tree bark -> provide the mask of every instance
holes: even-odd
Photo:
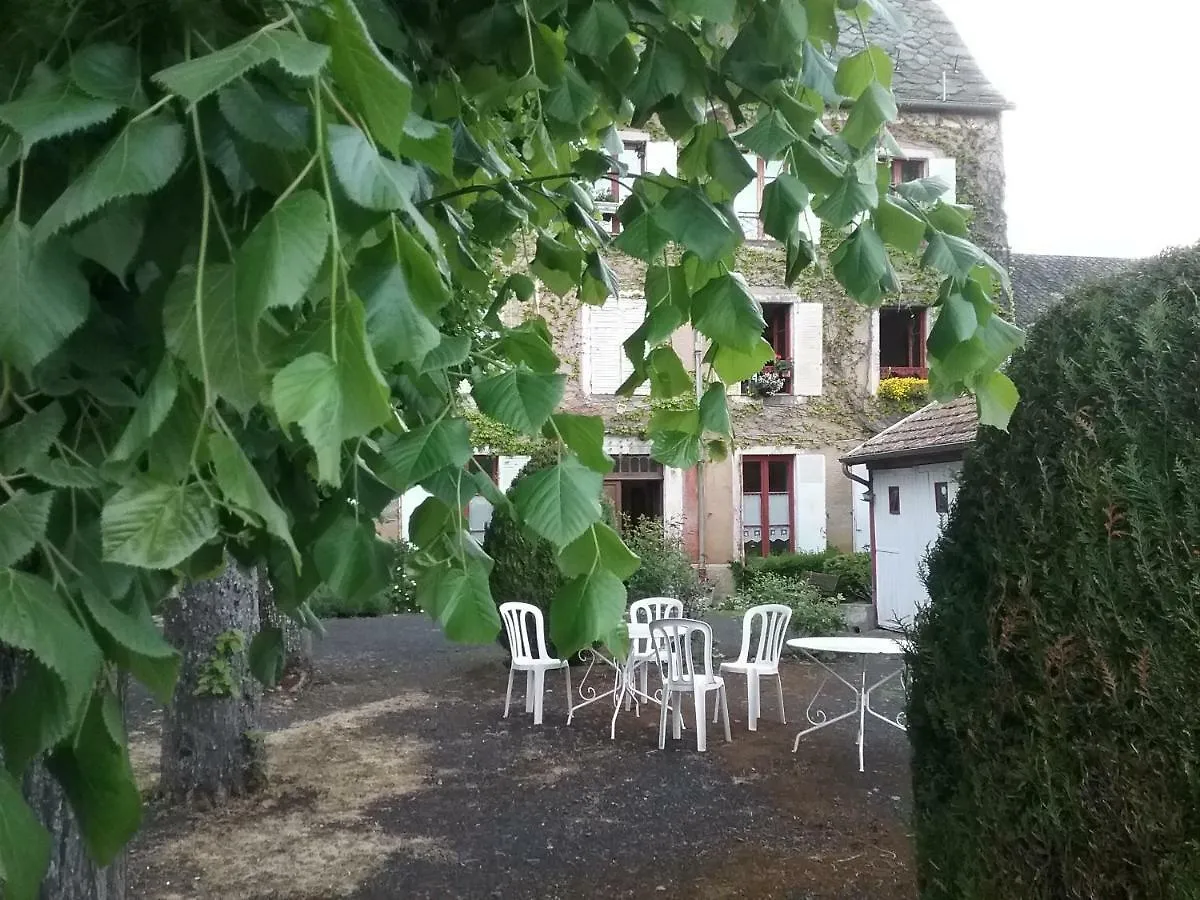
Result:
[[[281,629],[284,641],[285,663],[280,685],[287,691],[299,691],[310,679],[313,667],[313,648],[311,631],[300,626],[293,620],[279,611],[274,601],[274,588],[264,565],[258,572],[259,584],[260,628],[277,627]]]
[[[104,868],[97,866],[88,855],[77,820],[61,788],[42,764],[36,762],[27,772],[22,785],[25,799],[51,836],[51,854],[49,866],[39,894],[40,900],[124,900],[126,893],[126,855],[122,852],[112,864]],[[0,698],[15,684],[19,666],[19,655],[13,651],[0,645]]]
[[[253,792],[265,784],[265,749],[257,729],[262,689],[249,671],[248,650],[259,625],[257,575],[228,559],[225,571],[213,580],[188,585],[164,610],[164,635],[184,656],[171,706],[165,711],[161,749],[161,787],[167,798],[218,804],[233,796]]]

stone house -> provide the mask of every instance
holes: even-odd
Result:
[[[727,460],[682,472],[653,462],[644,431],[650,412],[648,397],[618,398],[614,392],[631,371],[621,344],[642,321],[644,263],[612,255],[609,260],[619,278],[620,296],[597,308],[542,291],[523,308],[505,310],[516,321],[533,313],[547,318],[569,378],[564,408],[605,417],[607,449],[618,462],[605,487],[614,505],[626,514],[655,516],[677,526],[697,563],[719,584],[726,582],[730,563],[750,555],[836,547],[847,551],[865,546],[866,510],[853,483],[843,476],[840,457],[903,413],[877,396],[881,377],[925,375],[924,347],[937,280],[896,254],[903,290],[879,309],[869,310],[847,297],[830,273],[810,269],[790,288],[784,288],[784,249],[765,236],[757,217],[763,190],[779,173],[781,164],[746,155],[757,176],[733,204],[748,239],[738,252],[738,266],[762,306],[769,340],[791,369],[780,377],[753,380],[731,390],[730,407],[736,446]],[[944,13],[933,0],[895,0],[910,23],[902,35],[871,25],[867,39],[886,47],[896,64],[893,86],[901,116],[890,128],[902,152],[890,161],[895,182],[938,176],[949,186],[945,199],[973,207],[972,238],[1002,263],[1008,258],[1000,114],[1009,106],[983,74]],[[477,449],[504,490],[527,459],[523,443],[482,422],[476,430]],[[678,148],[663,136],[648,132],[623,132],[623,161],[634,172],[675,172]],[[621,228],[614,211],[623,198],[621,184],[602,180],[596,187],[597,207],[610,231]],[[693,366],[704,352],[690,329],[681,329],[671,340],[682,361]],[[471,509],[472,530],[481,534],[490,510],[479,498]],[[423,492],[416,488],[401,500],[398,531]],[[846,33],[847,53],[861,46],[861,35]],[[814,217],[807,224],[814,239],[821,237]]]

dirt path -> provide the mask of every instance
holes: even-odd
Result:
[[[297,700],[273,695],[266,706],[272,786],[265,796],[218,811],[191,814],[152,808],[132,855],[130,895],[139,898],[272,898],[302,900],[333,898],[537,898],[858,898],[884,900],[915,897],[906,820],[909,796],[906,741],[898,731],[868,727],[866,774],[857,773],[852,726],[831,728],[808,738],[794,757],[789,750],[797,726],[780,724],[768,699],[757,734],[746,731],[744,685],[732,683],[733,744],[710,732],[710,753],[698,754],[687,738],[658,752],[655,714],[621,714],[616,741],[608,741],[608,712],[598,703],[566,726],[564,687],[552,677],[546,701],[546,724],[537,729],[523,712],[501,719],[506,670],[499,648],[451,646],[421,617],[331,622],[329,637],[318,647],[318,678]],[[784,671],[789,718],[799,720],[818,678],[815,666],[790,661]],[[152,784],[158,725],[152,707],[143,707],[132,738],[141,775]]]

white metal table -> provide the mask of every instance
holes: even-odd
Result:
[[[902,656],[907,646],[903,642],[892,638],[878,637],[849,636],[845,637],[812,637],[787,640],[787,645],[800,650],[827,672],[806,710],[806,717],[811,726],[799,732],[794,740],[793,753],[797,752],[802,737],[852,716],[858,716],[858,733],[857,738],[860,772],[864,772],[864,735],[866,718],[868,714],[902,731],[906,730],[902,712],[894,720],[871,708],[871,696],[873,692],[899,677],[903,686],[904,669],[902,665],[868,687],[866,677],[868,658],[875,656]],[[815,708],[825,686],[831,677],[839,681],[855,694],[854,708],[830,719],[823,709]],[[843,677],[814,654],[820,652],[857,655],[861,658],[861,680],[857,685]]]
[[[596,648],[587,648],[580,652],[580,657],[588,662],[588,667],[581,680],[578,689],[581,702],[571,707],[568,718],[568,726],[577,710],[609,697],[614,707],[610,730],[610,739],[615,739],[616,722],[623,704],[631,703],[638,707],[639,716],[641,701],[661,703],[660,697],[642,692],[637,686],[634,675],[635,660],[632,653],[628,654],[625,660],[620,660]],[[598,692],[594,686],[588,684],[589,677],[598,663],[612,670],[613,687]],[[649,625],[645,623],[627,623],[630,642],[638,640],[647,641],[650,636]]]

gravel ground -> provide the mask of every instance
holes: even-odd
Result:
[[[534,727],[518,695],[511,718],[501,718],[507,665],[500,648],[452,646],[422,617],[395,617],[330,622],[328,638],[318,644],[316,678],[297,696],[270,694],[265,708],[272,784],[266,795],[207,812],[152,808],[131,858],[131,896],[142,898],[476,898],[832,898],[884,900],[915,897],[908,826],[908,748],[903,734],[882,724],[868,725],[865,774],[858,770],[851,722],[807,736],[794,756],[790,746],[821,671],[811,663],[787,661],[783,670],[790,725],[780,724],[769,692],[757,733],[746,731],[744,682],[730,679],[731,744],[710,726],[708,754],[697,753],[691,732],[658,751],[656,710],[620,714],[615,742],[607,736],[612,707],[598,702],[566,725],[565,687],[550,675],[544,726]],[[153,707],[142,705],[131,734],[140,776],[151,784],[158,725]],[[884,697],[895,712],[899,696]]]

